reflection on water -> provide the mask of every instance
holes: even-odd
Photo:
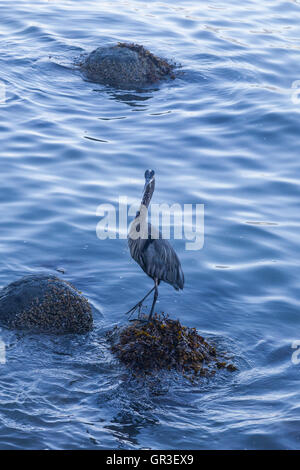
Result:
[[[140,104],[147,101],[151,99],[153,95],[152,93],[158,90],[151,90],[151,95],[149,91],[147,95],[146,95],[144,91],[139,93],[137,91],[134,95],[134,93],[129,93],[110,91],[108,93],[111,98],[121,103],[127,104],[128,105],[134,108],[139,108],[146,109],[145,107]]]

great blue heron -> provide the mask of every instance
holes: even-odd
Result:
[[[147,275],[153,279],[154,283],[154,287],[147,293],[145,297],[141,300],[132,308],[126,314],[132,313],[138,308],[140,313],[141,307],[145,299],[154,291],[153,301],[148,320],[152,318],[158,295],[158,285],[163,281],[173,286],[176,290],[183,289],[184,285],[184,275],[178,258],[174,249],[166,239],[163,239],[160,231],[147,222],[147,217],[148,209],[155,187],[154,170],[146,170],[145,175],[145,184],[142,198],[140,208],[131,226],[128,237],[128,244],[132,258],[138,263]]]

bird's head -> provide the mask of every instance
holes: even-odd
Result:
[[[146,186],[150,185],[155,182],[155,177],[154,179],[155,174],[154,170],[150,169],[147,169],[145,172],[145,188],[143,189],[146,189]]]

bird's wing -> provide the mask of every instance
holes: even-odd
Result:
[[[180,262],[175,251],[168,241],[161,238],[159,239],[153,239],[147,240],[142,251],[142,259],[140,264],[144,271],[152,278],[156,278],[172,285],[176,290],[184,288],[184,277]]]
[[[128,241],[130,252],[132,257],[141,267],[147,275],[154,279],[161,280],[172,285],[176,290],[184,288],[184,276],[180,262],[175,251],[169,242],[162,238],[161,232],[150,224],[148,226],[148,239],[142,239],[139,238],[135,240],[128,237]]]

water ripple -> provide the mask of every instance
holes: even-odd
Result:
[[[89,0],[82,4],[73,0],[28,2],[21,0],[13,9],[1,0],[1,31],[0,78],[6,87],[6,102],[0,104],[1,160],[1,286],[27,273],[52,272],[73,283],[88,296],[94,308],[95,330],[84,337],[65,336],[60,338],[0,331],[0,337],[6,344],[6,362],[0,365],[0,447],[4,449],[138,448],[242,448],[258,449],[299,448],[298,387],[299,365],[292,363],[293,343],[297,338],[299,310],[299,153],[298,144],[300,107],[292,84],[300,79],[299,42],[300,1],[266,4],[253,0],[245,4],[183,1],[179,7],[170,1],[148,2],[131,0],[114,2]],[[161,286],[158,308],[207,334],[220,347],[231,352],[239,368],[235,374],[223,373],[194,387],[170,373],[151,384],[137,384],[111,355],[104,334],[114,324],[125,320],[124,313],[152,284],[130,258],[125,239],[99,241],[96,236],[97,208],[100,203],[116,204],[120,194],[133,203],[141,196],[143,172],[148,167],[156,168],[157,184],[153,202],[205,204],[205,237],[203,250],[195,252],[186,251],[184,241],[174,241],[185,271],[186,285],[183,294],[177,294],[168,286]],[[85,81],[76,66],[77,58],[99,45],[124,40],[142,43],[150,50],[181,65],[178,79],[149,90],[133,92],[116,90]]]

